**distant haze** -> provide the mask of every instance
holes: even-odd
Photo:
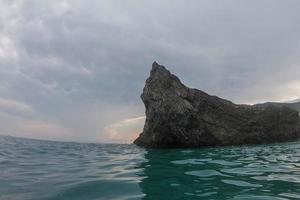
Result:
[[[164,65],[187,85],[233,101],[237,103],[252,103],[270,101],[289,101],[300,97],[300,28],[299,24],[300,14],[300,0],[253,0],[249,1],[227,0],[196,0],[192,1],[170,0],[137,1],[91,0],[1,0],[0,8],[0,134],[45,139],[87,142],[131,142],[142,129],[144,121],[144,106],[139,97],[153,61]]]

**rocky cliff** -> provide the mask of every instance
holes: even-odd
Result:
[[[186,87],[176,76],[172,74],[164,67],[154,62],[151,71],[150,76],[147,80],[141,96],[146,108],[146,120],[143,131],[134,143],[140,146],[150,148],[166,148],[189,147],[217,146],[243,144],[268,143],[275,142],[292,141],[300,138],[300,119],[298,111],[285,107],[279,107],[271,105],[263,106],[238,105],[224,99],[214,96],[209,95],[202,91]]]

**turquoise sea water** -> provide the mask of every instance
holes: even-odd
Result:
[[[197,149],[147,150],[130,145],[86,144],[42,141],[0,136],[0,200],[55,200],[100,199],[106,200],[115,199],[119,200],[132,199],[158,200],[193,199],[218,200],[225,199],[242,200],[262,199],[267,200],[272,199],[300,199],[300,143],[290,143],[267,145]]]

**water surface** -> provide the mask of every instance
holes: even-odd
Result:
[[[114,199],[118,200],[133,199],[155,200],[178,199],[201,199],[210,200],[230,199],[234,200],[259,199],[265,200],[274,199],[300,199],[300,142],[269,145],[194,149],[145,150],[134,145],[88,144],[57,142],[33,140],[0,136],[0,200],[36,200],[99,199],[103,200]]]

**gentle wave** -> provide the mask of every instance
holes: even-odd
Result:
[[[246,146],[198,149],[145,150],[134,145],[88,144],[42,141],[0,136],[0,200],[27,200],[94,199],[114,199],[118,200],[137,199],[153,200],[172,199],[230,199],[234,200],[241,199],[300,199],[300,142],[269,145]]]

